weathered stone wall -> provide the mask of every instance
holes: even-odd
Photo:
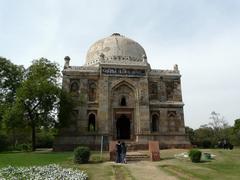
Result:
[[[99,69],[90,67],[86,68],[74,67],[74,70],[68,70],[64,72],[63,81],[63,89],[72,93],[73,98],[78,104],[73,113],[75,119],[69,127],[61,129],[60,133],[55,142],[55,147],[64,148],[69,148],[81,144],[85,144],[92,147],[99,147],[101,136],[104,135],[110,140],[116,140],[116,113],[130,113],[129,117],[131,124],[131,141],[135,142],[141,147],[145,147],[149,140],[156,140],[160,142],[160,147],[184,146],[188,146],[189,142],[186,138],[185,133],[183,107],[180,75],[178,71],[151,70],[143,76],[139,77],[128,77],[124,75],[120,76],[114,74],[112,75],[101,74]],[[89,131],[89,115],[94,113],[95,119],[95,131]],[[154,123],[157,127],[153,128],[153,117],[158,121]]]

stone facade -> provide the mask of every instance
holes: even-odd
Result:
[[[61,130],[54,143],[54,150],[69,150],[78,145],[87,145],[92,148],[96,148],[100,147],[101,138],[104,137],[104,148],[107,148],[110,141],[123,140],[128,143],[132,143],[141,149],[148,147],[148,141],[159,141],[160,148],[175,147],[186,147],[190,145],[185,135],[185,131],[183,107],[181,87],[181,76],[176,64],[172,70],[166,70],[152,69],[148,63],[144,49],[136,42],[115,32],[112,36],[102,39],[91,46],[88,52],[86,62],[84,66],[70,66],[70,58],[65,56],[65,64],[63,72],[63,81],[62,86],[64,90],[71,93],[74,101],[79,104],[72,113],[73,123]]]

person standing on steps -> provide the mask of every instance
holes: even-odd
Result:
[[[126,164],[127,163],[126,158],[127,147],[123,141],[121,144],[121,162]]]
[[[118,143],[116,145],[116,163],[121,163],[122,159],[121,161],[121,156],[122,150],[120,141],[118,141]]]

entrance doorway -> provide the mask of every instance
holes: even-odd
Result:
[[[117,134],[117,139],[130,139],[130,120],[127,115],[122,114],[117,120],[116,124]]]

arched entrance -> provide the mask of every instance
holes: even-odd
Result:
[[[127,116],[123,114],[123,115],[120,116],[117,120],[116,125],[117,135],[117,139],[130,139],[130,120]]]

